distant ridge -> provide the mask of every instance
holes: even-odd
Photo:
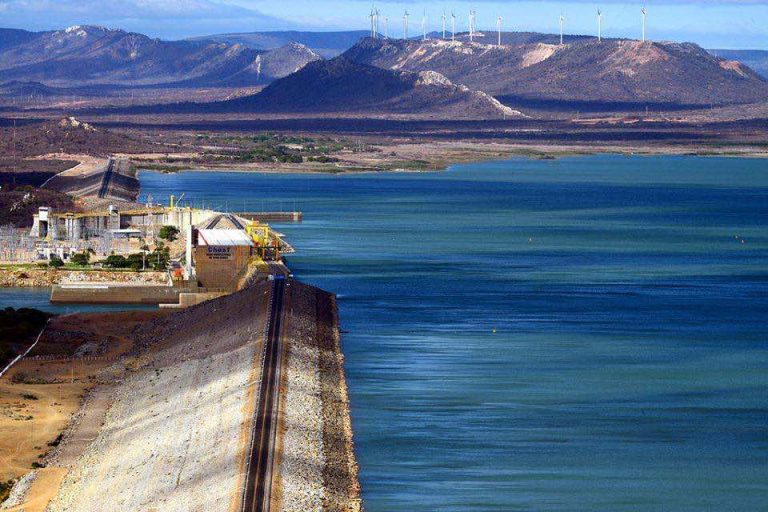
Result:
[[[490,93],[505,102],[524,105],[539,102],[625,104],[647,104],[677,106],[702,106],[759,102],[768,98],[768,82],[747,66],[714,56],[695,44],[685,43],[662,43],[615,39],[598,42],[594,37],[568,37],[564,45],[559,45],[559,37],[545,34],[514,33],[504,35],[502,47],[481,42],[469,42],[464,35],[454,42],[444,40],[410,41],[365,38],[343,55],[353,61],[392,70],[437,71],[453,81]],[[479,35],[476,41],[483,41],[485,36]]]
[[[271,31],[264,32],[220,34],[195,38],[190,40],[208,40],[232,44],[240,44],[256,50],[271,50],[292,43],[299,43],[311,49],[324,58],[334,58],[353,46],[361,39],[369,35],[370,31],[347,31],[325,32],[293,31]]]
[[[80,87],[88,85],[151,86],[200,86],[263,85],[293,72],[321,56],[302,45],[290,44],[268,51],[253,50],[240,44],[229,44],[204,40],[194,41],[164,41],[139,34],[93,26],[73,26],[64,30],[45,32],[0,30],[0,84],[10,82],[34,82],[53,87]]]

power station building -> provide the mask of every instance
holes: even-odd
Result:
[[[83,239],[99,237],[108,232],[116,236],[125,236],[133,233],[138,236],[151,237],[164,225],[171,225],[183,230],[187,227],[198,224],[215,215],[213,211],[178,207],[151,206],[121,210],[114,206],[110,206],[107,211],[82,213],[72,212],[54,212],[50,207],[41,207],[33,219],[33,225],[29,236],[52,241],[77,241]]]
[[[236,229],[203,229],[195,231],[197,243],[194,251],[194,258],[197,280],[202,287],[210,289],[231,289],[235,287],[238,281],[246,270],[254,254],[255,245],[253,239],[244,230]]]

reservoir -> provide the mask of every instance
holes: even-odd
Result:
[[[445,172],[336,175],[195,172],[172,174],[141,172],[142,196],[161,201],[184,192],[189,203],[233,211],[302,210],[305,220],[299,224],[274,224],[298,251],[287,259],[297,278],[338,294],[355,440],[365,507],[369,511],[638,511],[763,510],[768,496],[768,174],[761,160],[684,157],[630,157],[606,155],[542,161],[523,159],[453,166]],[[0,306],[37,305],[33,296],[5,291]]]

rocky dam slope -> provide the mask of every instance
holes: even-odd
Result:
[[[259,357],[264,339],[271,284],[262,282],[240,292],[144,323],[133,331],[134,350],[98,377],[106,383],[94,389],[73,421],[58,448],[46,459],[47,471],[55,467],[66,473],[46,509],[52,512],[106,510],[218,511],[241,510],[250,433],[260,379]],[[344,511],[361,509],[339,335],[335,297],[318,289],[293,281],[286,288],[283,336],[284,349],[278,436],[275,444],[272,503],[275,511]],[[13,493],[15,504],[28,499],[22,489]]]

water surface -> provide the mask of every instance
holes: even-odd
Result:
[[[641,158],[600,156],[549,161],[517,160],[456,166],[444,173],[331,176],[224,173],[141,174],[143,193],[161,199],[174,194],[232,210],[297,207],[305,212],[305,223],[279,226],[300,252],[288,260],[297,277],[339,294],[357,453],[366,508],[370,511],[541,511],[637,511],[766,510],[768,495],[768,167],[764,161],[675,157]]]

